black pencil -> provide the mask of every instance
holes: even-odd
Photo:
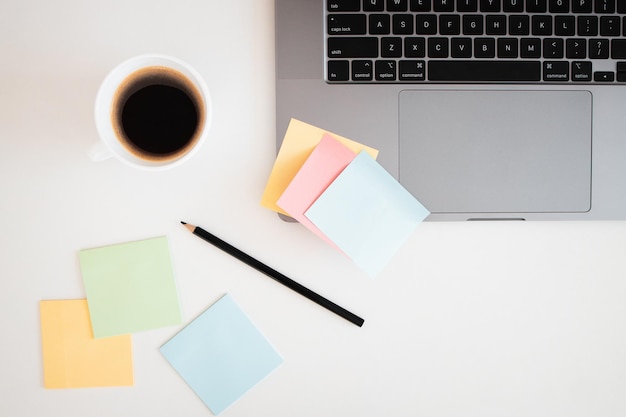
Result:
[[[364,324],[364,319],[361,318],[300,284],[238,249],[214,235],[201,228],[181,221],[184,226],[195,235],[210,243],[220,249],[243,262],[268,276],[303,296],[313,301],[354,324],[360,327]]]

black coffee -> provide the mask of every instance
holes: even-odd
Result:
[[[122,126],[127,139],[141,149],[152,154],[170,154],[186,146],[194,135],[198,122],[198,115],[195,105],[185,92],[175,87],[163,85],[150,85],[135,92],[128,98],[122,109]]]
[[[186,153],[197,141],[203,117],[202,99],[197,90],[183,74],[168,68],[160,67],[151,67],[140,70],[133,74],[118,88],[112,116],[116,132],[122,143],[134,154],[143,159],[153,160],[174,159]]]

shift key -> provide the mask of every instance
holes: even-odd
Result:
[[[328,37],[328,58],[373,58],[378,57],[378,39],[374,37],[340,37]]]
[[[611,57],[614,59],[626,59],[626,39],[613,39],[611,42]]]

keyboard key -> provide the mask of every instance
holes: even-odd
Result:
[[[501,8],[501,0],[480,0],[480,8],[481,12],[500,12]]]
[[[585,39],[581,39],[575,38],[577,39],[566,39],[566,57],[570,59],[585,59],[587,51],[587,44]]]
[[[365,11],[374,12],[379,11],[377,12],[384,11],[384,1],[386,0],[363,0],[363,10]]]
[[[428,58],[447,58],[449,55],[449,49],[448,38],[442,38],[436,37],[438,38],[428,38]]]
[[[543,81],[569,81],[569,63],[566,61],[544,61],[543,70],[544,68],[543,77]]]
[[[403,60],[399,62],[399,80],[404,81],[425,81],[425,62],[421,60]]]
[[[405,57],[412,58],[423,58],[426,56],[425,43],[425,38],[421,37],[408,37],[404,39],[405,43],[404,48],[405,54],[404,52]]]
[[[433,0],[433,10],[436,12],[450,12],[454,11],[454,0]]]
[[[613,39],[611,42],[611,57],[614,59],[626,59],[626,39]]]
[[[547,0],[526,0],[526,11],[530,13],[545,13],[547,10]]]
[[[598,13],[605,14],[614,13],[616,9],[616,4],[615,0],[595,0],[595,12]]]
[[[617,13],[622,14],[626,14],[626,0],[617,0]]]
[[[463,34],[468,35],[481,35],[484,33],[483,24],[483,15],[463,15]]]
[[[387,10],[391,12],[406,12],[408,9],[408,0],[387,0]]]
[[[377,81],[395,81],[397,77],[396,74],[396,61],[390,60],[379,60],[375,62],[375,77]]]
[[[575,16],[559,16],[561,15],[555,17],[554,26],[554,31],[557,36],[575,36]]]
[[[458,12],[467,13],[477,12],[478,10],[478,0],[457,0],[457,10]],[[520,0],[518,1],[522,1],[524,0]]]
[[[506,35],[506,15],[486,15],[485,33],[488,35]]]
[[[592,11],[592,0],[572,0],[572,12],[577,13],[591,13]]]
[[[509,35],[515,35],[522,36],[529,35],[530,31],[530,25],[529,20],[530,22],[529,16],[525,15],[511,15],[509,18]]]
[[[600,19],[600,35],[609,37],[620,36],[621,30],[621,18],[617,16],[602,16]]]
[[[618,62],[617,65],[617,81],[620,82],[626,82],[626,62]]]
[[[445,35],[459,35],[461,30],[460,17],[459,15],[440,15],[439,20],[440,34]]]
[[[490,81],[499,82],[541,81],[541,63],[538,61],[484,61],[477,60],[467,61],[448,61],[434,60],[428,62],[428,80],[433,81],[466,82],[486,82]]]
[[[615,74],[613,72],[607,71],[598,71],[594,73],[594,81],[599,82],[613,82],[615,78]]]
[[[333,12],[360,11],[360,6],[361,0],[328,0],[327,9],[329,12]]]
[[[588,61],[574,61],[571,66],[572,80],[573,81],[583,82],[588,81],[592,81],[592,63]]]
[[[361,35],[366,34],[366,15],[362,14],[330,14],[327,19],[328,35]]]
[[[328,37],[328,58],[374,58],[378,57],[378,39],[373,37]]]
[[[549,9],[550,13],[568,13],[569,11],[569,0],[549,0]]]
[[[520,54],[521,58],[529,59],[534,58],[540,58],[542,53],[541,48],[541,39],[537,38],[522,38],[520,41]]]
[[[503,11],[509,13],[520,13],[524,11],[524,0],[503,0]]]
[[[480,59],[489,58],[494,58],[496,54],[495,39],[493,38],[474,38],[474,53],[475,57]]]
[[[373,35],[386,35],[391,33],[391,29],[390,16],[385,14],[371,14],[369,17],[369,33]]]
[[[353,60],[352,63],[352,81],[373,81],[373,62],[370,60]]]
[[[589,52],[588,56],[592,59],[609,59],[609,41],[606,39],[589,39]]]
[[[388,58],[397,57],[401,57],[403,52],[403,47],[402,38],[398,37],[382,37],[381,40],[381,56]]]
[[[431,0],[411,0],[410,3],[410,10],[414,12],[430,12],[431,10]]]
[[[536,36],[548,36],[552,35],[552,16],[548,15],[532,15],[532,34]]]
[[[472,38],[451,38],[451,50],[450,55],[454,58],[472,58]]]
[[[518,58],[518,38],[498,38],[498,58]]]
[[[543,57],[549,59],[558,59],[564,57],[564,43],[563,39],[559,38],[545,38],[543,41]]]
[[[328,81],[348,81],[349,77],[349,61],[345,60],[339,61],[328,61]]]
[[[578,36],[597,36],[598,32],[598,20],[597,16],[578,16]]]
[[[437,15],[433,14],[418,14],[416,18],[416,33],[419,34],[429,35],[430,34],[437,34]]]
[[[393,34],[414,34],[413,21],[414,23],[413,15],[407,14],[394,14],[393,17]]]

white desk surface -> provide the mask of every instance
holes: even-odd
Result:
[[[135,387],[45,390],[43,383],[38,301],[85,297],[76,254],[81,249],[163,235],[169,237],[184,321],[188,322],[226,292],[231,294],[286,359],[282,366],[221,415],[228,416],[511,416],[626,416],[626,222],[555,223],[424,223],[379,277],[371,280],[341,255],[298,225],[284,223],[258,203],[274,158],[274,87],[273,2],[264,0],[223,1],[209,0],[154,1],[4,0],[0,3],[0,230],[2,234],[0,312],[1,416],[211,416],[210,412],[157,351],[182,325],[133,335]],[[148,52],[169,54],[190,62],[206,79],[215,107],[209,141],[189,163],[168,172],[137,171],[113,160],[94,164],[86,153],[97,138],[92,115],[94,97],[101,80],[112,67],[130,56]],[[189,234],[178,221],[197,223],[367,320],[361,329],[326,311]]]

